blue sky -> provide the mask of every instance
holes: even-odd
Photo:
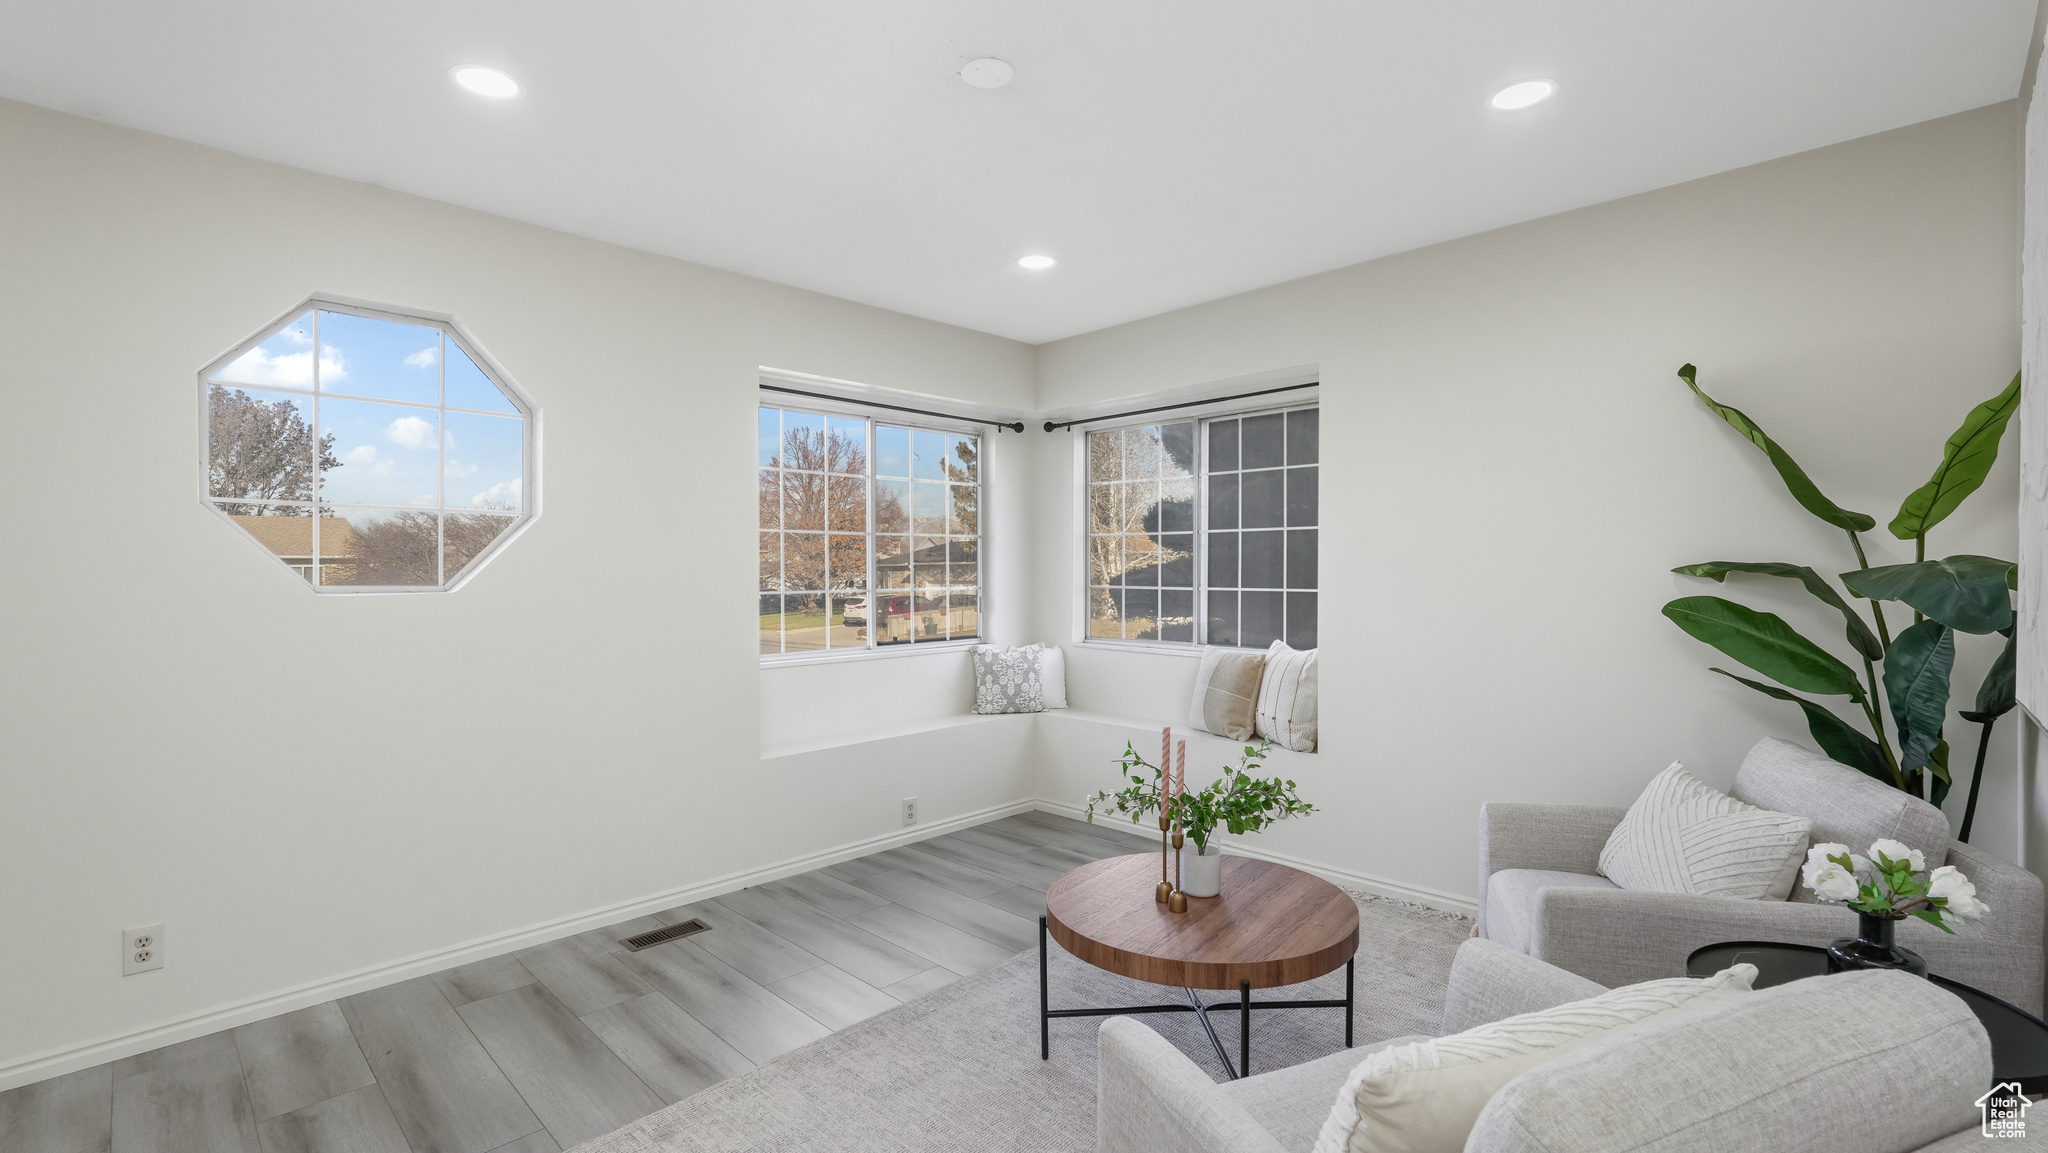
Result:
[[[428,404],[440,403],[442,357],[447,357],[447,405],[516,415],[518,410],[454,339],[445,339],[438,328],[326,311],[320,311],[319,386],[323,391]],[[307,312],[209,378],[217,382],[314,388],[314,359],[312,353],[313,313]]]
[[[435,410],[326,397],[321,401],[321,431],[335,435],[334,453],[345,462],[322,479],[324,502],[427,505],[435,504],[436,436],[444,437],[446,445],[446,500],[448,507],[523,507],[523,420],[456,412],[447,414],[445,427],[439,427],[440,415]]]
[[[318,388],[323,392],[434,404],[441,400],[442,358],[446,357],[447,404],[509,414],[510,418],[455,412],[446,416],[434,410],[329,396],[320,401],[321,432],[335,436],[334,452],[344,463],[322,477],[322,502],[433,506],[439,499],[436,481],[437,445],[445,445],[446,506],[523,508],[523,424],[513,404],[454,341],[435,328],[322,310],[319,316]],[[308,312],[212,376],[216,382],[314,388],[313,313]],[[285,394],[265,393],[264,400],[283,399]],[[302,413],[311,406],[295,399]]]

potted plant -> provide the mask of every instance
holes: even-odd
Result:
[[[1210,843],[1219,827],[1236,836],[1258,831],[1275,821],[1316,811],[1313,805],[1299,799],[1295,782],[1277,777],[1262,778],[1255,775],[1273,742],[1265,741],[1257,746],[1246,746],[1237,766],[1224,766],[1222,776],[1199,791],[1189,792],[1184,785],[1185,741],[1181,745],[1180,771],[1170,774],[1146,761],[1128,741],[1119,763],[1120,775],[1131,782],[1118,792],[1101,791],[1084,797],[1087,821],[1093,822],[1098,807],[1126,815],[1139,824],[1147,814],[1159,814],[1162,832],[1170,826],[1193,844],[1193,852],[1180,848],[1179,890],[1191,897],[1213,897],[1220,894],[1221,850]],[[1162,761],[1169,761],[1170,734],[1163,740]]]
[[[1686,364],[1676,374],[1710,411],[1765,453],[1799,506],[1849,537],[1857,567],[1838,578],[1851,596],[1844,599],[1816,568],[1786,562],[1717,560],[1680,566],[1674,572],[1724,583],[1731,573],[1789,579],[1841,617],[1852,660],[1847,662],[1797,631],[1781,617],[1716,596],[1687,596],[1664,605],[1663,614],[1691,635],[1777,684],[1712,669],[1758,692],[1801,707],[1815,742],[1833,759],[1916,796],[1942,804],[1951,786],[1950,747],[1945,729],[1956,657],[1970,635],[1995,637],[2002,647],[1968,710],[1959,715],[1980,729],[1959,840],[1969,842],[1992,728],[1998,718],[2015,707],[2015,618],[2008,591],[2016,587],[2016,563],[1969,553],[1928,560],[1927,535],[1984,482],[2019,400],[2022,379],[2017,374],[2001,393],[1971,410],[1948,442],[1930,480],[1907,496],[1887,528],[1894,537],[1914,543],[1914,563],[1870,566],[1860,534],[1876,527],[1875,517],[1835,505],[1778,443],[1742,411],[1715,401],[1699,386],[1694,365]],[[1815,697],[1846,697],[1864,722],[1860,727]],[[1912,610],[1912,623],[1893,633],[1885,602],[1897,602]],[[1854,602],[1867,600],[1868,622]]]
[[[1974,885],[1954,866],[1942,866],[1928,873],[1923,854],[1893,839],[1880,839],[1871,845],[1868,856],[1853,853],[1842,843],[1825,843],[1813,846],[1803,869],[1803,883],[1821,902],[1845,904],[1859,915],[1858,937],[1835,939],[1827,949],[1829,973],[1865,968],[1899,968],[1925,977],[1929,968],[1920,956],[1895,944],[1896,924],[1910,914],[1953,934],[1949,921],[1955,918],[1976,919],[1991,911],[1975,894]]]
[[[1237,766],[1225,766],[1221,777],[1200,791],[1176,793],[1171,802],[1171,815],[1184,830],[1195,851],[1181,850],[1181,889],[1191,897],[1212,897],[1220,894],[1221,849],[1210,842],[1220,826],[1234,836],[1258,831],[1278,820],[1315,812],[1314,807],[1297,796],[1295,782],[1277,777],[1261,778],[1253,771],[1263,767],[1263,758],[1273,742],[1267,740],[1256,746],[1246,746]]]

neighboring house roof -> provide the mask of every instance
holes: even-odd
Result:
[[[282,557],[311,557],[314,518],[299,516],[266,516],[232,515],[231,519],[271,552]],[[336,517],[321,517],[319,523],[323,561],[346,559],[355,556],[355,542],[348,520]]]
[[[963,563],[975,560],[977,556],[978,546],[974,539],[957,539],[915,550],[911,553],[877,558],[876,563],[877,570],[907,570],[914,563],[919,566],[929,566],[941,564],[950,560]]]

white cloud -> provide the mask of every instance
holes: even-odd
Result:
[[[387,439],[404,448],[421,449],[433,447],[434,428],[432,422],[419,417],[405,416],[393,420],[387,428]]]
[[[245,385],[292,385],[306,390],[313,386],[313,352],[281,352],[272,355],[259,345],[235,357],[214,379]],[[331,384],[348,379],[348,362],[338,347],[327,344],[319,352],[319,379]],[[314,341],[310,334],[298,328],[288,328],[263,343],[269,344],[281,336],[290,344],[305,346]]]
[[[388,476],[395,471],[396,461],[389,459],[379,459],[374,445],[360,445],[348,451],[342,458],[345,463],[344,472],[350,475],[362,475],[372,477]]]
[[[423,369],[432,367],[436,362],[438,354],[438,349],[432,345],[404,358],[403,364],[411,367]]]
[[[273,355],[259,347],[245,352],[215,377],[220,381],[260,385],[275,384],[309,388],[313,383],[313,356],[311,351]],[[325,346],[319,364],[322,381],[333,383],[346,379],[347,373],[344,357],[332,346]],[[292,343],[308,343],[308,339],[295,339]]]
[[[466,464],[453,460],[448,460],[445,465],[445,473],[449,478],[458,479],[464,479],[476,475],[480,470],[480,466],[475,464]]]
[[[496,484],[473,496],[471,503],[473,507],[501,507],[508,504],[516,505],[522,498],[522,482],[516,478]]]

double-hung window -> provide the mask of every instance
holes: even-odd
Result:
[[[1088,638],[1265,648],[1277,638],[1300,650],[1316,647],[1318,536],[1318,409],[1313,406],[1090,431],[1086,436],[1086,630]]]
[[[981,493],[980,436],[970,432],[921,427],[873,417],[763,404],[758,414],[760,652],[765,656],[857,651],[974,639],[981,635]]]

